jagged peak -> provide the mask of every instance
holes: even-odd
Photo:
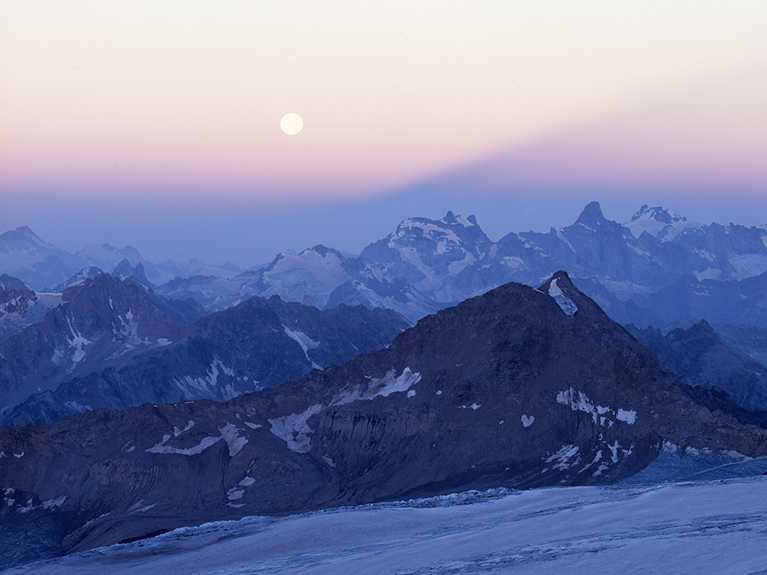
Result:
[[[576,223],[586,227],[591,228],[598,226],[607,221],[603,213],[600,202],[592,201],[586,205],[576,221]]]
[[[669,225],[680,222],[686,222],[687,218],[671,212],[662,206],[651,206],[644,204],[632,217],[631,221],[635,222],[642,219],[650,219]]]
[[[452,211],[448,210],[446,214],[440,221],[441,221],[449,225],[459,225],[465,227],[470,227],[479,226],[475,215],[464,216],[460,214],[456,214]]]

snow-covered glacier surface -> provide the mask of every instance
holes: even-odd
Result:
[[[94,574],[142,574],[171,573],[221,575],[279,574],[328,574],[445,575],[477,573],[548,574],[552,573],[587,574],[767,574],[767,475],[758,477],[634,486],[556,488],[515,492],[500,490],[320,512],[276,519],[252,518],[178,530],[150,540],[105,548],[20,568],[9,573]]]

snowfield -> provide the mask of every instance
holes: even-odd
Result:
[[[256,517],[177,530],[153,539],[101,549],[7,571],[19,574],[142,574],[171,573],[220,575],[270,574],[443,575],[478,573],[547,574],[551,573],[586,574],[767,574],[767,477],[637,486],[556,488],[516,492],[501,490],[478,492],[306,514],[275,519]]]

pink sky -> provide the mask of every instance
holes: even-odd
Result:
[[[258,3],[234,0],[223,5],[199,0],[119,3],[90,1],[5,0],[0,35],[0,185],[4,191],[60,188],[65,194],[122,192],[243,194],[260,201],[307,197],[363,196],[389,190],[492,157],[511,158],[507,163],[529,180],[620,183],[657,182],[760,184],[767,179],[760,156],[767,140],[766,94],[767,40],[757,23],[767,21],[767,4],[751,0],[731,4],[706,0],[668,3],[595,0],[584,2],[439,2],[370,4],[348,1]],[[279,117],[289,110],[304,115],[305,132],[289,139],[279,131]],[[482,177],[503,178],[503,167],[497,167]]]

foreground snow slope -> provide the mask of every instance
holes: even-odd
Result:
[[[416,574],[577,573],[748,574],[767,573],[767,476],[755,478],[631,487],[575,487],[499,493],[494,497],[476,493],[286,517],[279,519],[255,518],[178,530],[151,540],[115,546],[21,568],[9,573],[96,574],[152,574],[157,573],[212,574]]]

